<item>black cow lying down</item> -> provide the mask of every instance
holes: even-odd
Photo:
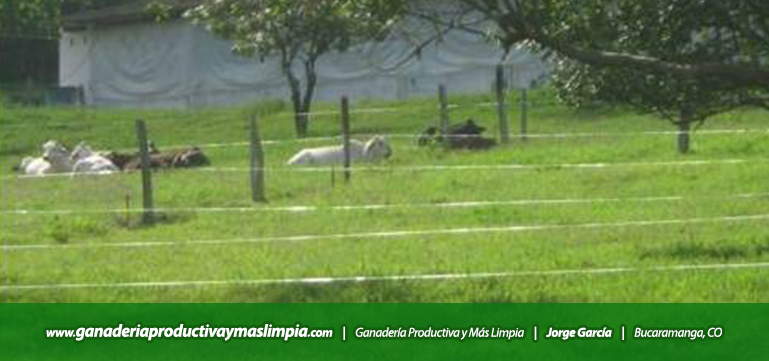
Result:
[[[464,123],[451,126],[446,134],[442,134],[437,127],[430,127],[420,134],[418,141],[419,146],[426,146],[434,144],[441,144],[451,149],[480,150],[486,150],[496,146],[496,141],[492,139],[482,137],[482,133],[487,129],[476,124],[472,119],[469,119]]]
[[[184,168],[204,167],[211,164],[207,156],[197,147],[193,147],[166,153],[161,153],[151,141],[149,154],[150,162],[150,168],[155,169]],[[104,157],[108,159],[121,170],[130,171],[141,169],[141,158],[139,153],[128,154],[111,151],[104,154]]]
[[[454,138],[451,137],[447,139],[447,144],[450,149],[479,150],[487,150],[497,145],[495,139],[485,138],[481,136],[466,136],[468,137]]]

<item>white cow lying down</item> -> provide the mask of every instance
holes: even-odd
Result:
[[[306,165],[310,166],[327,165],[342,165],[344,162],[344,147],[341,145],[339,146],[305,149],[299,152],[288,161],[288,165]],[[351,140],[350,148],[351,162],[364,161],[373,162],[388,158],[392,155],[392,150],[385,137],[376,136],[364,144],[356,140]]]
[[[21,160],[18,166],[13,169],[25,175],[40,176],[53,173],[50,163],[41,158],[26,157]]]
[[[95,152],[84,142],[81,142],[71,154],[66,147],[59,142],[54,140],[49,140],[42,146],[43,152],[43,156],[38,158],[30,157],[23,158],[19,165],[15,166],[14,170],[26,175],[35,176],[40,176],[58,173],[70,173],[77,174],[88,173],[107,174],[120,171],[111,161]]]
[[[64,146],[55,141],[49,141],[44,147],[45,151],[43,159],[49,163],[54,173],[67,173],[80,174],[85,173],[108,174],[117,172],[118,168],[111,162],[102,156],[97,154],[84,142],[80,143],[71,154],[68,151]]]
[[[82,141],[73,151],[70,157],[71,161],[74,165],[71,172],[75,174],[86,173],[111,174],[119,171],[118,167],[105,157],[94,152],[88,144]]]
[[[26,175],[35,176],[43,176],[43,175],[56,173],[56,170],[50,162],[43,157],[26,157],[21,160],[18,166],[14,167],[14,170]],[[59,146],[59,143],[55,141],[47,141],[42,147],[44,153],[55,147]]]

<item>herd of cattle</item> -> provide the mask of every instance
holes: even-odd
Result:
[[[28,176],[40,176],[59,173],[81,174],[85,173],[108,174],[124,171],[133,171],[141,168],[141,156],[137,153],[130,154],[113,151],[97,152],[84,142],[77,145],[71,152],[60,142],[53,140],[44,143],[42,157],[25,157],[13,170]],[[430,127],[419,135],[418,146],[441,145],[449,149],[476,150],[486,150],[496,146],[496,140],[481,136],[485,129],[470,119],[463,123],[449,127],[445,133],[435,127]],[[161,152],[150,142],[149,162],[152,169],[190,168],[207,166],[212,163],[199,147],[193,147],[166,153]],[[344,146],[339,146],[305,149],[299,152],[288,161],[287,165],[302,166],[329,165],[344,163]],[[389,158],[393,151],[386,138],[381,136],[376,136],[364,143],[351,139],[350,148],[351,160],[355,162],[374,162]]]
[[[127,154],[114,151],[104,152],[95,152],[85,141],[78,144],[71,152],[61,142],[51,140],[42,145],[43,155],[40,157],[25,157],[18,165],[14,167],[14,171],[31,176],[41,176],[60,173],[83,174],[87,173],[108,174],[124,171],[138,170],[141,166],[140,154]],[[210,162],[200,148],[194,147],[172,152],[162,153],[150,142],[150,164],[153,169],[170,168],[185,168],[198,167],[210,165]]]
[[[442,132],[436,127],[430,127],[420,134],[418,141],[418,145],[422,146],[441,145],[449,149],[468,150],[487,150],[495,146],[496,140],[488,138],[482,136],[486,129],[476,124],[473,119],[468,119],[466,122],[449,127],[446,132]],[[288,161],[288,165],[308,166],[327,165],[338,165],[344,161],[344,146],[337,146],[307,149],[300,151]],[[365,144],[355,140],[351,140],[350,149],[351,160],[355,162],[374,162],[389,158],[392,154],[392,150],[386,138],[376,135]]]

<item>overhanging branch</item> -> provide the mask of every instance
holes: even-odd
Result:
[[[557,37],[548,35],[541,30],[542,26],[531,20],[523,14],[516,11],[509,11],[497,20],[505,38],[505,43],[510,44],[526,41],[530,41],[579,62],[598,67],[611,67],[634,68],[646,73],[670,76],[678,78],[717,83],[721,89],[740,88],[765,88],[769,86],[769,69],[750,63],[733,64],[723,63],[712,63],[688,64],[672,62],[649,56],[599,50],[576,46]]]

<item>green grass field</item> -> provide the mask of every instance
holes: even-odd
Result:
[[[668,122],[619,110],[576,111],[556,104],[548,90],[533,93],[529,127],[531,133],[623,133],[614,137],[535,138],[486,152],[456,152],[416,147],[415,139],[393,138],[394,156],[377,167],[357,166],[351,185],[344,185],[338,172],[333,186],[331,172],[294,172],[283,164],[303,147],[336,143],[332,141],[289,142],[266,145],[268,205],[250,203],[248,147],[205,147],[215,168],[238,168],[227,171],[165,171],[154,174],[156,206],[165,209],[160,223],[152,227],[139,226],[140,179],[137,174],[97,177],[25,179],[12,177],[10,169],[22,156],[35,154],[46,139],[58,139],[71,145],[84,139],[98,149],[135,148],[134,119],[146,119],[151,137],[160,147],[248,141],[247,113],[259,113],[264,140],[292,139],[293,131],[288,104],[273,102],[242,108],[193,111],[161,111],[23,108],[7,107],[0,110],[1,230],[0,276],[3,302],[761,302],[769,300],[769,253],[769,138],[766,113],[751,110],[726,114],[709,121],[701,130],[754,129],[746,134],[695,134],[692,155],[677,155],[673,135],[637,133],[674,130]],[[401,111],[355,114],[352,127],[357,134],[415,134],[438,118],[434,99],[417,99],[401,103],[359,102],[353,108],[396,107]],[[246,284],[238,281],[373,276],[510,273],[504,277],[422,280],[393,279],[325,284]],[[474,117],[494,134],[497,130],[495,109],[472,106],[492,99],[481,95],[454,97],[453,121]],[[311,121],[311,137],[338,135],[339,121],[336,115],[319,115]],[[504,165],[531,165],[521,169],[428,169],[423,166]],[[103,285],[105,287],[25,289],[26,285],[79,285]],[[450,207],[430,206],[451,202],[500,202]],[[292,206],[316,207],[303,213],[284,210]],[[608,167],[568,167],[567,165],[607,163]],[[319,104],[316,111],[335,110],[337,104]],[[512,111],[513,129],[517,130],[518,111]],[[374,204],[382,208],[339,208]],[[246,208],[239,211],[216,211],[212,208]],[[149,283],[143,287],[120,287],[130,283]],[[75,211],[68,214],[44,213],[59,210]],[[39,214],[18,214],[19,209]]]

